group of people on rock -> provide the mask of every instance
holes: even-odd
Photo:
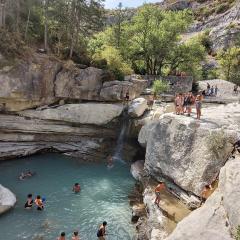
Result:
[[[217,84],[216,86],[210,86],[209,82],[208,84],[207,82],[207,89],[205,90],[203,90],[202,94],[205,96],[217,96],[218,92],[219,88],[218,90]]]
[[[202,93],[200,93],[196,96],[195,96],[190,92],[188,93],[180,93],[176,94],[174,104],[175,102],[175,113],[178,115],[182,115],[186,113],[187,113],[188,116],[190,116],[192,112],[192,108],[195,104],[197,116],[197,119],[200,119],[201,115],[201,111],[202,105],[203,96]]]

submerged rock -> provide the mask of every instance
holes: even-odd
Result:
[[[134,99],[131,103],[128,109],[128,114],[132,117],[138,117],[142,116],[148,107],[147,102],[148,101],[144,98],[136,98],[138,99]]]
[[[172,179],[177,185],[186,190],[194,193],[199,196],[204,186],[213,182],[217,176],[221,168],[227,160],[232,149],[232,144],[237,139],[237,135],[240,135],[240,104],[230,104],[226,106],[214,107],[203,109],[203,115],[202,120],[198,121],[193,118],[179,115],[167,114],[163,115],[160,119],[146,125],[142,129],[139,135],[139,141],[142,146],[146,146],[146,150],[145,169],[158,180],[164,175]]]
[[[1,184],[0,186],[0,215],[12,208],[15,204],[16,202],[16,198],[14,194],[8,189],[4,187]]]
[[[166,240],[188,240],[192,239],[201,240],[206,240],[213,239],[224,240],[233,239],[233,236],[235,236],[237,228],[240,224],[240,203],[239,205],[240,193],[239,189],[240,181],[240,158],[239,156],[234,160],[230,160],[221,170],[219,181],[219,186],[215,192],[211,195],[203,206],[193,212],[187,217],[179,223],[174,231]]]

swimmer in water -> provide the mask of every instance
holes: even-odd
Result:
[[[76,231],[73,233],[72,240],[80,240],[79,234],[78,231]]]
[[[113,164],[113,160],[112,156],[109,156],[107,162],[108,163],[107,166],[108,168],[112,168],[114,165]]]
[[[79,183],[75,183],[72,190],[73,190],[74,193],[79,193],[81,190],[80,184]]]
[[[33,203],[32,194],[28,194],[27,199],[27,201],[24,206],[25,209],[31,209],[33,205]]]
[[[40,195],[39,194],[35,200],[35,203],[37,207],[37,210],[42,211],[44,208],[43,202]]]
[[[65,235],[66,235],[65,232],[62,232],[58,238],[56,239],[59,240],[66,240]]]

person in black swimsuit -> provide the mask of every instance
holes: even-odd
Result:
[[[102,225],[100,227],[97,233],[97,236],[99,240],[105,240],[105,237],[104,237],[106,234],[106,229],[107,223],[105,220]]]
[[[31,209],[33,205],[33,203],[32,194],[28,194],[27,199],[27,201],[24,206],[25,209]]]

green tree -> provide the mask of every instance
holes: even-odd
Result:
[[[220,65],[220,71],[222,75],[222,77],[228,81],[230,81],[236,83],[236,84],[240,84],[240,47],[234,46],[227,49],[228,50],[223,50],[219,52],[217,57],[219,65]]]
[[[168,82],[161,80],[155,80],[153,84],[152,91],[153,89],[154,95],[157,95],[161,93],[166,92],[170,89],[170,87],[168,83]]]
[[[102,51],[99,52],[94,55],[93,58],[95,61],[99,61],[105,60],[107,63],[107,68],[113,72],[118,80],[123,80],[125,75],[129,75],[132,73],[132,69],[129,67],[128,63],[124,61],[121,55],[119,50],[117,48],[110,46],[105,46]]]

